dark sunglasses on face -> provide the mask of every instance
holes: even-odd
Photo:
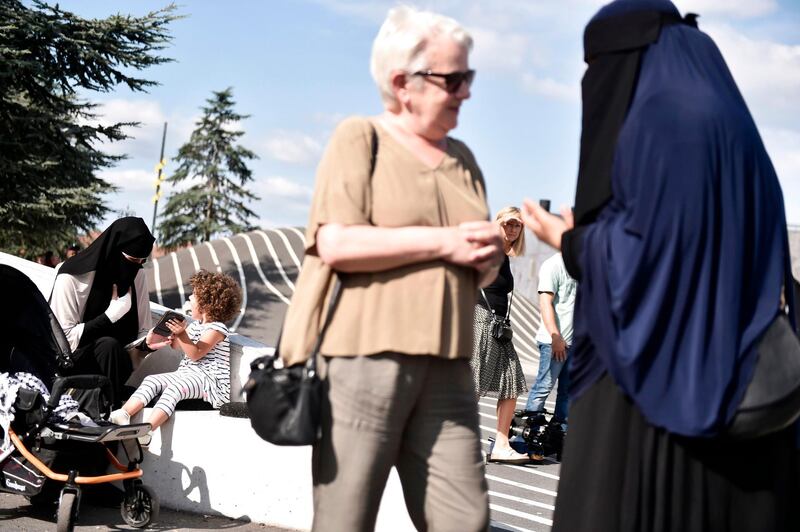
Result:
[[[145,264],[147,262],[147,258],[140,258],[134,257],[125,253],[126,252],[122,252],[123,257],[130,262],[141,265]]]
[[[429,70],[416,72],[411,75],[417,76],[421,76],[426,78],[431,77],[435,77],[442,78],[445,83],[445,89],[448,93],[453,94],[457,93],[460,89],[463,83],[466,83],[467,87],[471,86],[476,74],[474,69],[463,71],[459,71],[448,73],[436,73]]]

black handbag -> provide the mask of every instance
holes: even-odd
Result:
[[[743,399],[726,431],[727,436],[737,439],[749,439],[761,437],[788,427],[800,417],[800,339],[787,316],[781,313],[773,322],[759,341],[757,362]],[[797,282],[792,279],[785,289],[798,291]],[[790,304],[790,312],[795,311]]]
[[[243,387],[252,427],[261,438],[275,445],[290,446],[311,445],[318,439],[321,407],[323,398],[322,383],[317,372],[317,358],[326,331],[330,323],[341,289],[341,280],[337,277],[328,306],[326,318],[315,343],[308,361],[304,363],[282,368],[277,346],[274,355],[262,357],[252,362],[250,377]],[[280,337],[276,345],[280,345]]]
[[[511,296],[507,310],[506,316],[502,318],[496,315],[495,311],[491,307],[483,289],[481,289],[481,294],[486,304],[492,315],[489,325],[489,332],[492,337],[499,341],[504,342],[510,341],[513,336],[513,332],[510,320],[510,312],[513,301],[513,293],[512,291]]]

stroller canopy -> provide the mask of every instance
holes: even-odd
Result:
[[[39,377],[49,389],[58,373],[59,368],[71,365],[71,352],[64,333],[44,297],[33,282],[23,273],[11,266],[0,264],[0,291],[5,297],[5,302],[0,308],[0,322],[5,333],[0,335],[0,372],[27,372]]]

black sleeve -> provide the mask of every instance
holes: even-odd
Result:
[[[79,346],[82,346],[103,336],[107,336],[111,335],[111,331],[112,323],[105,313],[101,313],[101,314],[90,320],[84,323],[84,328],[80,339]]]
[[[138,343],[134,345],[134,348],[138,349],[138,350],[149,353],[155,351],[155,349],[150,348],[147,343],[147,339],[146,337],[141,339]]]
[[[568,231],[562,235],[561,246],[562,255],[565,267],[572,278],[579,282],[581,281],[582,273],[582,269],[580,263],[580,256],[583,244],[583,236],[588,226],[580,226]]]

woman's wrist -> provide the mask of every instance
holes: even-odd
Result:
[[[442,227],[437,230],[438,242],[435,252],[437,259],[441,259],[448,260],[453,255],[458,236],[458,227]]]
[[[144,338],[139,344],[135,346],[138,349],[142,351],[151,352],[155,351],[156,350],[150,347],[150,346],[147,338]]]

